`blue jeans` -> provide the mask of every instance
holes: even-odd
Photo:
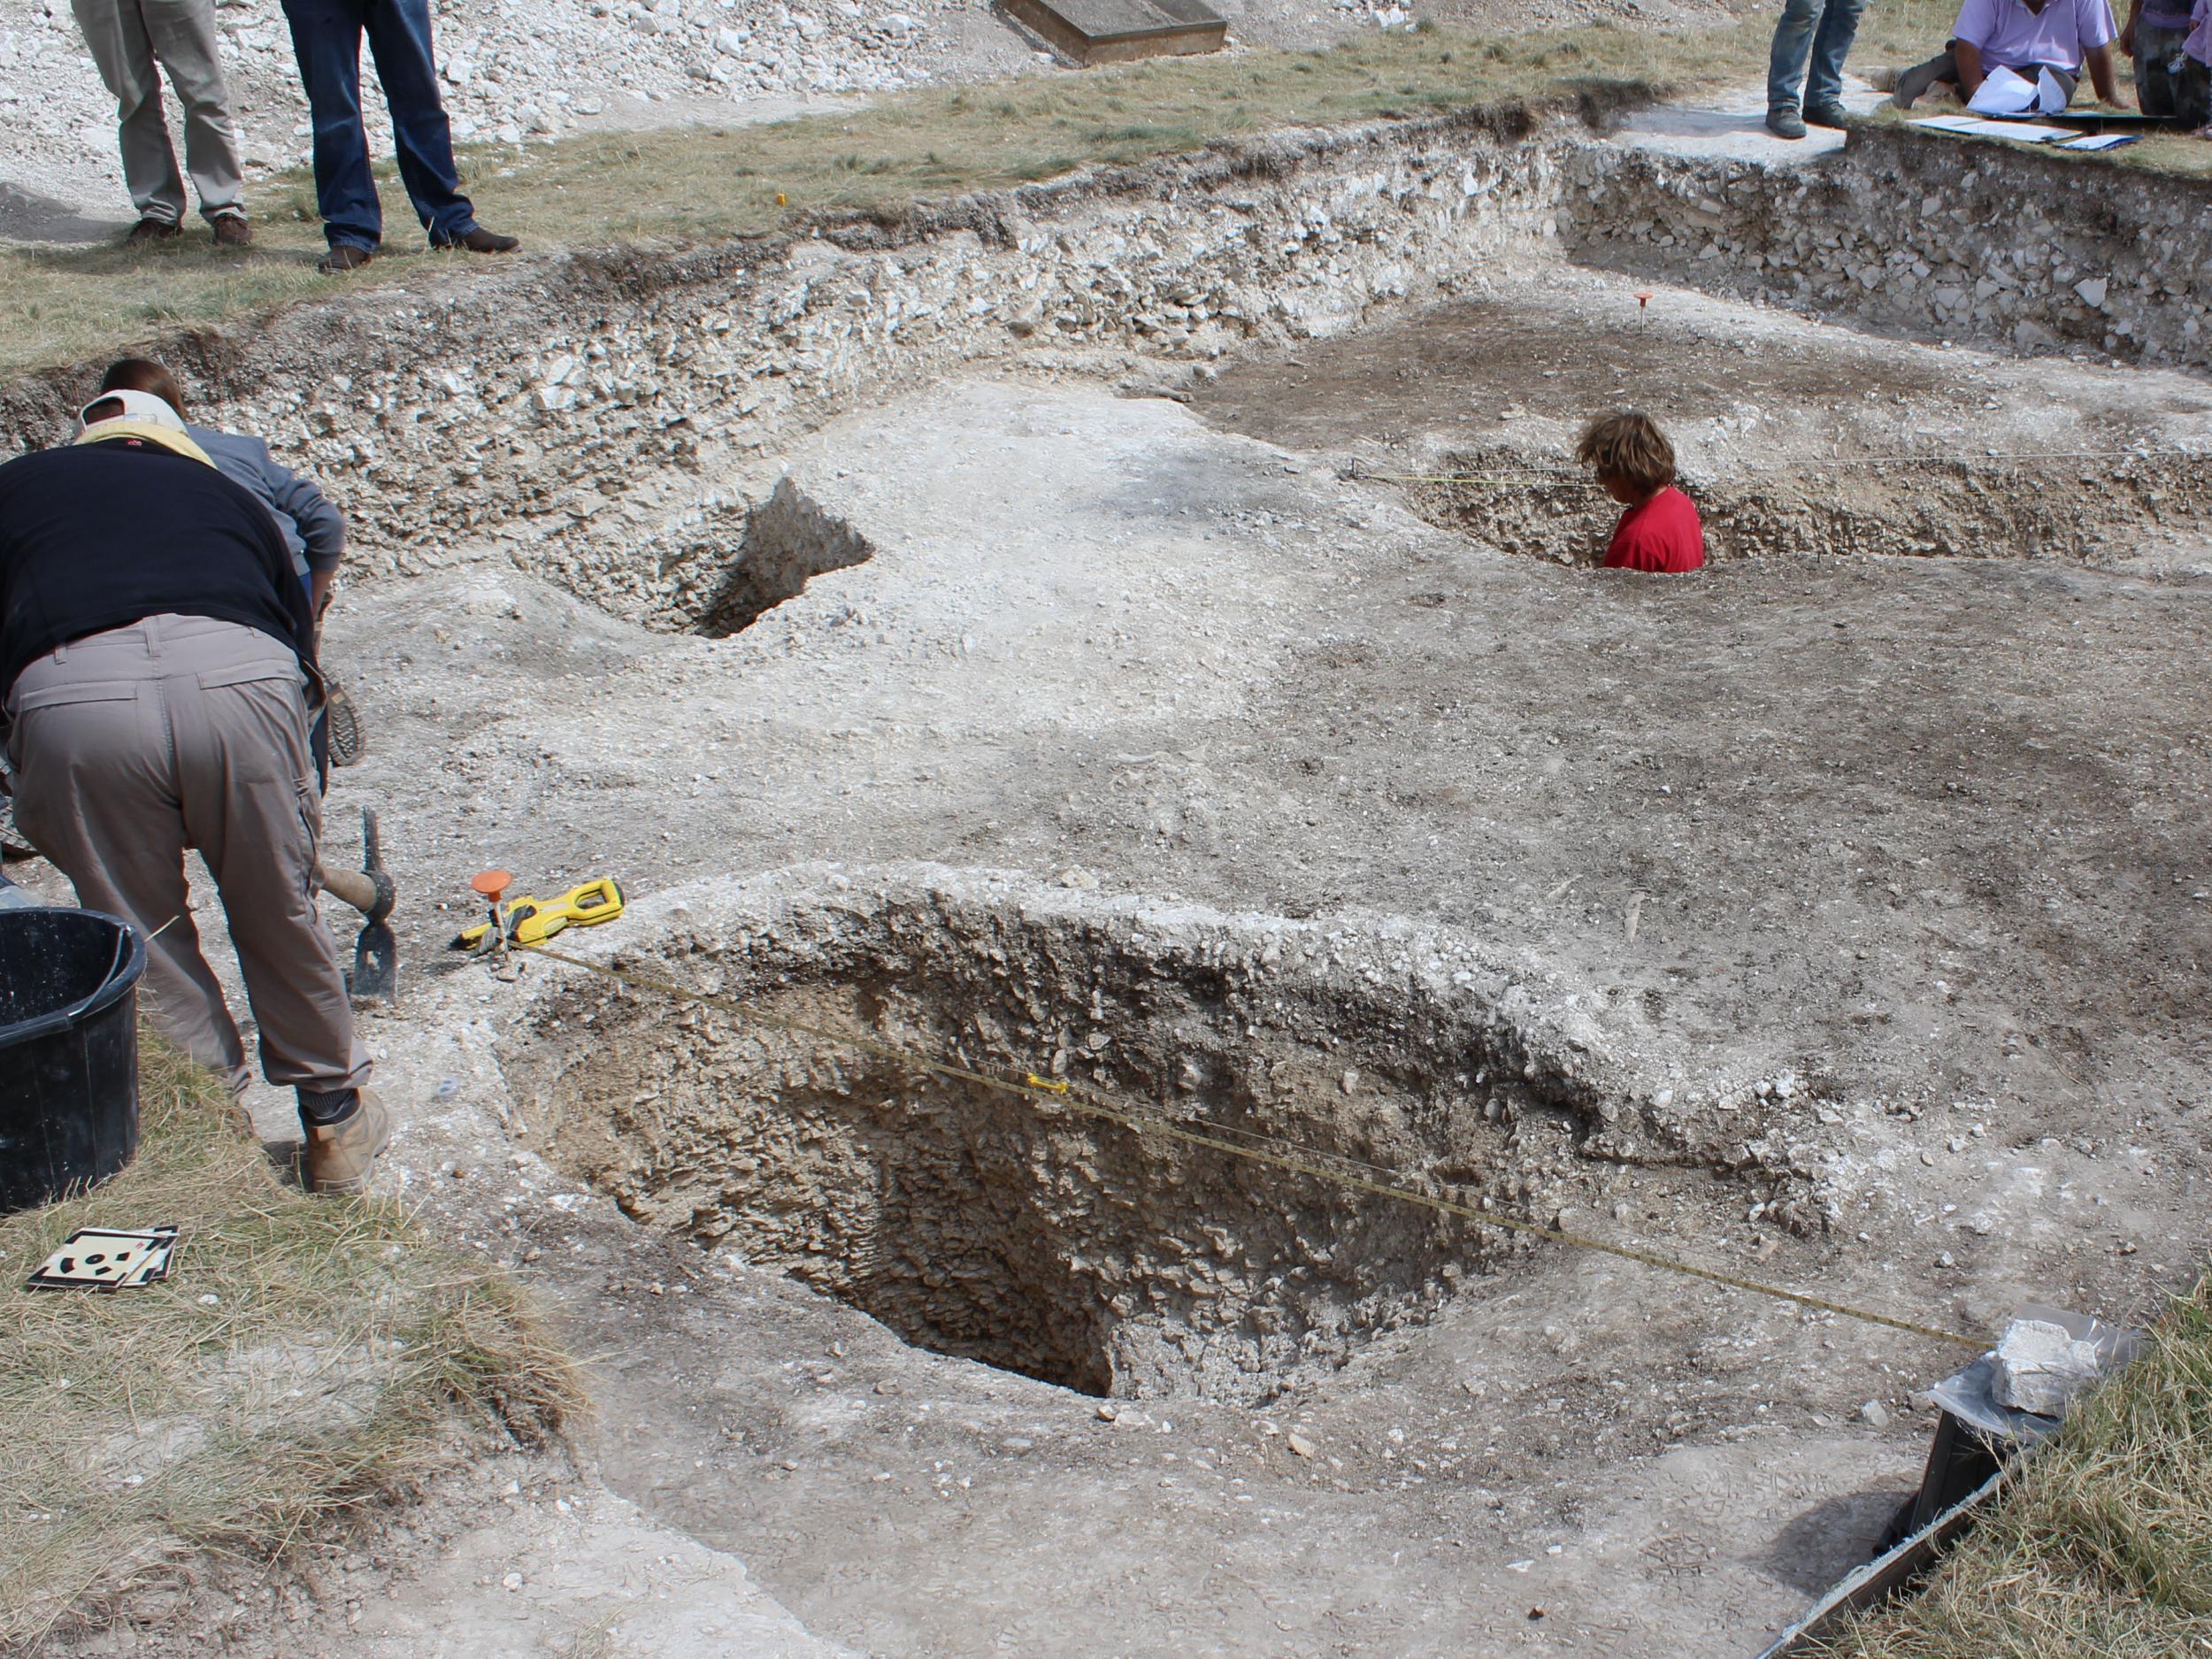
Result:
[[[1820,109],[1840,103],[1842,69],[1866,0],[1786,0],[1771,47],[1768,88],[1769,109],[1801,108],[1800,86],[1802,81],[1802,108]]]
[[[427,0],[282,0],[312,119],[314,169],[319,206],[329,243],[373,250],[380,243],[382,223],[360,111],[360,47],[365,34],[391,117],[400,173],[412,204],[434,245],[455,241],[475,227],[472,204],[462,192],[437,81]]]

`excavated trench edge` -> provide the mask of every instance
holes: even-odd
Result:
[[[1710,557],[1868,557],[2094,560],[2139,554],[2147,547],[2212,531],[2212,458],[2150,454],[2082,459],[1886,461],[1880,467],[1839,477],[1745,480],[1686,468],[1681,483],[1697,503]],[[1553,480],[1495,481],[1495,473],[1528,468],[1525,453],[1456,451],[1436,463],[1442,475],[1464,474],[1471,482],[1426,480],[1407,487],[1409,505],[1432,525],[1479,537],[1502,549],[1565,564],[1586,563],[1609,520],[1580,476],[1563,472]],[[2076,509],[2084,496],[2094,497],[2094,514]]]
[[[541,996],[507,1065],[545,1156],[609,1192],[636,1221],[787,1272],[875,1317],[909,1342],[1098,1395],[1186,1395],[1256,1404],[1342,1363],[1376,1334],[1429,1318],[1467,1273],[1491,1271],[1529,1242],[1322,1180],[1111,1125],[1048,1103],[932,1076],[879,1056],[604,984],[565,985]],[[1630,1191],[1639,1161],[1696,1162],[1679,1141],[1663,1149],[1583,1029],[1536,1014],[1523,990],[1471,948],[1261,918],[1091,900],[1013,879],[887,883],[868,899],[834,891],[794,895],[702,926],[684,897],[672,901],[683,946],[651,966],[771,1012],[1000,1076],[1065,1078],[1210,1135],[1275,1141],[1382,1170],[1460,1202],[1542,1224]]]
[[[671,629],[711,626],[757,496],[748,469],[841,413],[960,372],[1025,361],[1110,376],[1181,372],[1240,349],[1352,330],[1387,310],[1444,298],[1504,260],[1566,257],[1881,331],[2012,348],[2070,347],[2201,368],[2212,363],[2212,185],[2008,152],[2001,165],[1909,132],[1862,128],[1839,156],[1793,168],[1684,159],[1594,141],[1570,121],[1516,110],[1259,141],[1191,157],[917,208],[897,225],[825,225],[813,242],[763,238],[703,251],[562,257],[418,289],[380,290],[280,316],[257,333],[169,342],[212,419],[261,434],[334,489],[355,520],[354,568],[366,576],[497,552],[617,614]],[[89,366],[23,378],[0,392],[0,430],[19,445],[51,442]],[[2158,227],[2157,235],[2116,236],[2127,223]]]

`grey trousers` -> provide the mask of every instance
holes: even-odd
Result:
[[[259,1033],[261,1066],[270,1083],[323,1093],[362,1086],[372,1068],[357,1036],[332,937],[319,918],[311,888],[321,824],[300,664],[288,645],[250,628],[214,619],[165,615],[71,643],[27,666],[6,695],[18,832],[71,879],[81,904],[120,916],[150,938],[144,993],[156,1028],[240,1089],[250,1080],[239,1033],[198,943],[183,866],[187,849],[197,848],[215,877]]]
[[[184,111],[187,165],[204,213],[210,218],[244,213],[237,134],[219,59],[213,0],[73,0],[74,14],[104,81],[117,100],[121,157],[127,184],[141,216],[174,224],[183,219],[188,201],[166,127],[158,71],[165,69]]]
[[[2133,75],[2141,112],[2147,116],[2170,117],[2177,113],[2176,91],[2185,55],[2183,49],[2190,29],[2162,27],[2139,18],[2136,29]]]

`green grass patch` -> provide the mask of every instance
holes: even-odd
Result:
[[[0,1649],[14,1650],[196,1552],[271,1560],[319,1524],[405,1489],[471,1443],[470,1424],[529,1440],[554,1432],[583,1402],[574,1367],[537,1324],[514,1284],[427,1240],[391,1202],[313,1198],[280,1183],[219,1082],[148,1036],[142,1069],[142,1142],[137,1159],[112,1180],[78,1198],[0,1220]],[[21,1281],[75,1226],[142,1226],[173,1220],[183,1229],[170,1278],[140,1291],[107,1293],[23,1290]]]
[[[2204,1659],[2212,1655],[2212,1276],[2172,1305],[2154,1329],[2147,1353],[2076,1409],[2053,1446],[2030,1462],[2023,1477],[1996,1501],[1994,1510],[1946,1561],[1923,1595],[1865,1617],[1817,1651],[1832,1659]]]
[[[1244,51],[1156,60],[974,87],[910,89],[867,107],[760,125],[584,134],[527,150],[477,146],[462,156],[470,189],[488,224],[520,234],[532,250],[710,243],[856,216],[895,218],[918,201],[1044,181],[1090,165],[1135,164],[1282,129],[1336,127],[1476,109],[1594,109],[1759,84],[1775,18],[1763,7],[1732,25],[1657,29],[1598,24],[1494,36],[1428,28],[1363,34],[1326,50]],[[296,173],[256,192],[257,247],[242,256],[219,252],[196,222],[182,239],[145,249],[0,249],[0,375],[90,359],[179,332],[248,318],[338,290],[397,283],[476,257],[423,251],[390,166],[379,172],[395,251],[357,274],[330,280],[312,270],[322,244],[309,179]],[[1863,15],[1851,62],[1859,72],[1924,58],[1946,40],[1956,8],[1946,0],[1876,0]],[[2115,153],[2131,165],[2212,173],[2212,143],[2166,137]]]

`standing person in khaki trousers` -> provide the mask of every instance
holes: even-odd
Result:
[[[319,685],[306,597],[273,520],[256,497],[217,472],[159,397],[119,391],[88,407],[79,442],[0,465],[0,680],[18,832],[71,879],[81,904],[120,915],[149,940],[147,984],[154,1023],[180,1047],[242,1088],[250,1077],[239,1033],[199,947],[183,865],[186,849],[197,848],[215,877],[259,1033],[262,1070],[271,1083],[295,1088],[305,1133],[305,1179],[317,1191],[357,1191],[389,1136],[330,938],[312,900],[321,811],[309,745],[309,691]]]
[[[160,73],[165,68],[184,111],[186,157],[190,177],[218,246],[241,248],[250,244],[251,234],[244,208],[237,133],[219,55],[213,0],[73,0],[75,17],[104,81],[117,101],[121,157],[126,181],[141,218],[125,240],[134,247],[179,235],[188,201],[167,129],[161,95]]]

